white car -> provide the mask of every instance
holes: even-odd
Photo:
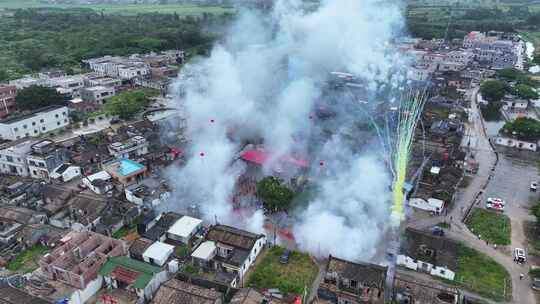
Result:
[[[506,205],[506,203],[503,199],[497,198],[491,198],[491,197],[487,199],[487,203],[496,204]]]
[[[505,206],[505,205],[499,202],[495,202],[489,203],[490,202],[486,203],[486,208],[488,209],[492,209],[492,210],[504,212]]]
[[[538,182],[534,181],[535,182],[531,182],[530,187],[530,191],[535,192],[537,191],[538,186]]]
[[[514,261],[521,264],[526,262],[526,259],[525,250],[521,248],[515,248],[514,251]]]

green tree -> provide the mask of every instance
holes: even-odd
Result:
[[[8,80],[9,76],[8,72],[6,70],[2,69],[0,69],[0,82],[3,81],[4,81]]]
[[[500,101],[505,95],[507,91],[507,85],[505,82],[498,80],[487,80],[482,83],[480,90],[481,93],[483,98],[489,101]]]
[[[531,87],[527,85],[523,84],[519,84],[515,86],[513,90],[515,95],[516,95],[524,99],[536,99],[539,97],[537,92]]]
[[[497,76],[508,80],[516,80],[521,77],[522,73],[522,72],[514,68],[506,68],[498,71],[496,73]]]
[[[287,210],[289,207],[294,196],[293,192],[283,184],[282,180],[278,178],[273,176],[269,176],[264,178],[257,183],[257,189],[256,193],[258,197],[262,200],[266,209],[273,212],[281,210]]]
[[[69,99],[66,95],[63,95],[57,92],[54,88],[50,88],[46,87],[33,85],[18,91],[16,98],[16,102],[17,106],[20,110],[34,110],[43,107],[53,105],[65,105]]]
[[[141,112],[144,108],[149,102],[150,97],[156,96],[160,93],[155,90],[142,89],[140,90],[128,91],[112,97],[108,99],[105,105],[105,112],[111,115],[118,115],[122,119],[128,119],[132,117],[137,113]]]
[[[508,122],[504,125],[501,132],[510,135],[515,136],[519,139],[524,140],[535,140],[535,141],[540,139],[540,121],[526,117],[522,118],[518,118],[514,121]]]

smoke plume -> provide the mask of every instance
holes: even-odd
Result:
[[[276,156],[292,154],[306,155],[311,164],[310,181],[317,186],[316,196],[306,205],[298,208],[289,216],[294,219],[293,230],[298,247],[314,254],[331,254],[350,259],[369,259],[375,254],[374,249],[383,236],[389,218],[391,201],[389,188],[392,178],[381,154],[381,149],[372,132],[366,132],[362,127],[382,110],[373,105],[383,84],[387,87],[396,86],[395,72],[404,63],[391,45],[396,35],[400,34],[403,24],[399,1],[355,0],[324,0],[315,7],[309,7],[301,0],[277,0],[270,15],[247,11],[241,12],[225,39],[214,46],[209,57],[195,59],[184,69],[184,73],[174,85],[176,90],[185,93],[175,99],[175,104],[185,112],[189,142],[185,167],[168,172],[175,189],[175,198],[167,208],[180,210],[197,204],[206,220],[212,221],[216,218],[221,222],[261,232],[264,217],[261,211],[239,215],[232,211],[230,199],[237,179],[246,169],[246,164],[236,159],[246,142],[264,142],[264,147]],[[348,72],[359,78],[370,104],[362,109],[356,97],[325,89],[332,71]],[[332,119],[314,119],[313,114],[324,103],[332,113]]]

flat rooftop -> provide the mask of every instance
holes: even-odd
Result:
[[[119,162],[120,165],[117,171],[120,175],[127,176],[145,168],[145,166],[129,159],[121,159]]]
[[[0,119],[0,124],[8,124],[17,122],[25,120],[34,117],[43,112],[46,112],[51,111],[65,107],[65,105],[53,105],[45,107],[44,107],[27,113],[11,117],[1,120]]]

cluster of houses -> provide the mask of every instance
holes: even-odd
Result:
[[[11,81],[7,84],[0,84],[0,140],[15,140],[27,137],[37,137],[54,134],[67,128],[70,124],[69,111],[87,113],[99,110],[108,99],[123,91],[138,87],[144,87],[156,89],[165,95],[169,84],[178,73],[180,64],[184,61],[184,52],[179,50],[172,50],[159,53],[153,53],[141,55],[136,54],[128,57],[117,57],[107,56],[99,58],[85,60],[84,64],[93,72],[75,75],[66,75],[63,71],[55,70],[40,73]],[[50,106],[21,113],[17,113],[16,100],[17,91],[34,85],[54,88],[60,93],[68,97],[69,101],[66,106]]]
[[[428,80],[435,74],[446,72],[464,78],[470,78],[478,81],[485,77],[493,74],[495,70],[507,68],[523,68],[524,43],[516,36],[498,32],[490,32],[486,34],[479,32],[471,32],[461,40],[454,40],[450,45],[441,39],[435,40],[410,39],[403,41],[400,46],[400,51],[409,55],[413,61],[413,67],[410,71],[410,78],[417,80]]]
[[[247,278],[268,246],[266,236],[215,222],[211,224],[202,221],[196,209],[181,213],[161,209],[172,196],[172,190],[162,172],[165,167],[183,164],[182,146],[178,146],[181,130],[168,130],[174,140],[169,141],[160,131],[160,123],[146,119],[96,133],[58,141],[44,138],[69,126],[69,111],[90,112],[100,108],[107,99],[120,91],[139,86],[164,90],[178,71],[177,65],[185,59],[182,51],[167,51],[159,54],[135,55],[124,57],[107,56],[83,61],[91,73],[68,76],[56,71],[16,80],[0,89],[0,128],[0,266],[5,266],[19,254],[35,246],[47,247],[47,253],[39,259],[37,267],[18,288],[0,285],[3,300],[7,303],[20,303],[18,298],[30,303],[112,303],[275,304],[296,303],[298,295],[289,297],[273,290],[258,290],[247,285]],[[448,48],[440,41],[411,40],[402,43],[400,49],[414,58],[415,65],[410,78],[428,84],[435,96],[428,100],[416,135],[406,191],[410,207],[435,214],[444,214],[464,176],[475,173],[479,166],[470,153],[471,143],[464,131],[465,109],[464,89],[494,74],[495,69],[518,66],[523,45],[516,37],[495,33],[484,34],[472,32],[453,48]],[[400,303],[460,303],[462,296],[455,288],[445,288],[394,272],[392,268],[329,256],[320,266],[322,274],[317,286],[310,287],[314,303],[385,303],[391,299]],[[450,280],[455,279],[458,243],[429,232],[407,229],[396,260],[398,266]],[[274,157],[261,145],[249,144],[240,152],[237,159],[246,163],[247,173],[238,179],[232,199],[234,209],[255,203],[255,185],[263,164]],[[31,85],[49,86],[71,97],[70,105],[50,107],[16,115],[15,95],[17,91]],[[272,171],[289,183],[291,188],[300,187],[305,183],[309,165],[295,150],[294,155],[280,157]],[[317,115],[324,118],[332,115],[321,110]]]

